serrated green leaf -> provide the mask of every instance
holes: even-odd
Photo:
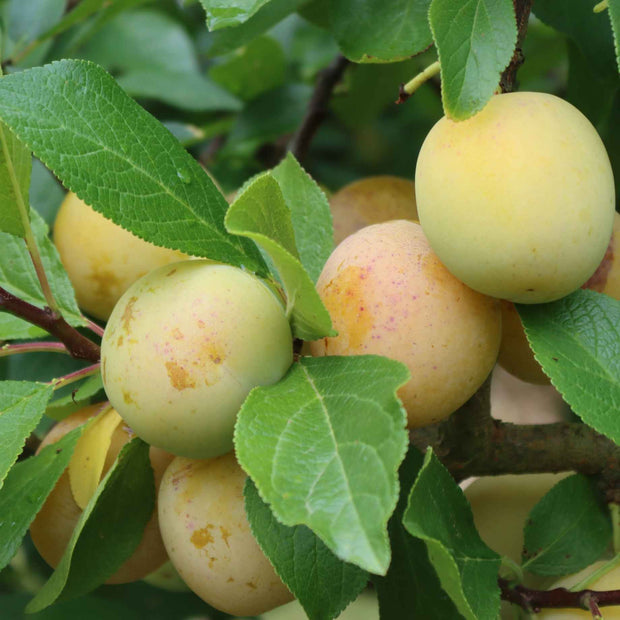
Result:
[[[100,67],[89,62],[65,60],[4,77],[0,81],[0,117],[69,188],[94,208],[143,239],[187,253],[257,270],[262,269],[262,260],[254,245],[246,240],[229,236],[222,225],[227,202],[198,163],[161,124],[127,96],[113,79]]]
[[[573,410],[586,424],[620,444],[620,419],[617,414],[620,407],[620,302],[602,294],[589,290],[580,290],[553,303],[534,305],[516,305],[535,357],[560,393]]]
[[[402,521],[409,533],[425,542],[430,560],[438,575],[443,589],[447,592],[460,613],[469,620],[497,620],[500,608],[500,595],[497,579],[501,561],[499,555],[486,546],[476,530],[471,509],[462,491],[429,447],[422,467],[410,494],[407,508]]]
[[[512,0],[465,0],[461,3],[450,0],[432,0],[429,12],[429,17],[434,40],[438,51],[441,68],[442,94],[444,109],[447,116],[454,120],[464,120],[481,110],[498,88],[501,74],[512,58],[517,40],[517,28]]]
[[[25,236],[25,226],[19,209],[18,200],[28,209],[29,201],[29,190],[31,170],[31,156],[29,151],[4,124],[0,122],[0,231],[21,237]]]
[[[68,433],[57,442],[44,448],[41,453],[16,464],[9,472],[0,491],[0,569],[7,565],[17,550],[28,528],[68,464],[78,439],[84,427],[79,427]]]
[[[245,505],[252,532],[261,548],[275,568],[276,572],[303,607],[306,614],[311,620],[330,620],[338,616],[347,605],[355,599],[367,584],[368,574],[356,566],[344,562],[336,557],[312,531],[303,525],[288,527],[278,522],[269,508],[260,497],[256,488],[249,477],[244,488]]]
[[[99,391],[103,389],[103,383],[101,373],[97,374],[87,378],[75,391],[60,398],[55,399],[48,404],[45,414],[53,419],[58,421],[83,408],[92,402],[91,397],[95,396]]]
[[[333,0],[329,5],[329,14],[331,29],[344,55],[354,62],[392,62],[404,59],[421,52],[432,44],[432,38],[427,16],[431,0],[392,0],[387,3],[383,0]]]
[[[53,389],[51,385],[22,381],[1,381],[0,386],[0,488],[5,477],[21,452],[26,439],[36,427],[44,412],[48,401],[52,395]]]
[[[612,534],[609,512],[603,502],[594,482],[582,475],[576,474],[559,482],[537,503],[530,513],[524,529],[524,546],[522,568],[536,574],[552,576],[564,575],[582,570],[600,558],[610,542]]]
[[[398,467],[405,454],[408,439],[405,429],[406,415],[394,392],[408,380],[408,370],[398,362],[376,356],[302,358],[277,385],[253,390],[240,410],[235,431],[236,455],[243,468],[249,473],[263,498],[269,503],[274,514],[285,526],[305,525],[312,529],[339,558],[374,573],[385,574],[391,557],[386,525],[398,499]]]
[[[245,22],[255,14],[259,9],[271,0],[200,0],[201,3],[206,13],[206,21],[208,29],[212,31],[233,26],[237,26]]]
[[[273,89],[281,85],[284,81],[286,73],[287,61],[281,45],[273,37],[261,36],[252,41],[247,45],[223,58],[221,63],[211,67],[209,74],[211,78],[232,93],[245,101],[250,101],[262,93]]]
[[[279,165],[271,171],[271,175],[275,178],[278,183],[285,202],[291,214],[291,219],[300,260],[313,282],[316,282],[326,261],[329,257],[333,249],[333,228],[330,207],[326,196],[316,183],[303,169],[292,154],[288,153]]]
[[[399,470],[399,477],[401,490],[398,505],[388,524],[392,557],[388,573],[383,577],[374,575],[373,582],[377,591],[381,616],[387,618],[423,618],[427,620],[441,620],[462,618],[455,606],[442,588],[434,568],[429,560],[424,541],[410,535],[405,529],[402,521],[411,488],[423,463],[423,456],[415,447],[411,446]]]
[[[214,57],[230,52],[245,45],[277,24],[308,0],[270,0],[242,24],[232,28],[228,28],[214,32],[210,38],[211,44],[208,50],[209,56]]]
[[[139,543],[145,526],[152,514],[155,503],[155,491],[152,470],[149,459],[149,445],[136,438],[123,447],[115,463],[103,480],[80,517],[60,563],[49,579],[27,606],[26,611],[32,613],[46,608],[59,598],[64,599],[73,598],[89,592],[113,574],[133,552]]]
[[[620,0],[608,0],[608,12],[613,35],[616,59],[616,63],[619,71],[620,71]]]
[[[170,72],[157,69],[146,69],[127,72],[118,78],[119,85],[132,97],[157,100],[181,109],[198,112],[227,111],[239,111],[242,107],[241,102],[210,79],[197,72],[189,73]]]
[[[29,303],[41,307],[47,304],[24,241],[6,233],[0,233],[0,286]],[[47,225],[35,211],[31,211],[31,226],[52,291],[65,319],[71,324],[77,326],[86,324],[76,303],[72,286],[65,272],[55,247],[49,238]],[[46,332],[32,326],[24,321],[0,312],[0,340],[35,337]]]
[[[602,14],[593,12],[594,4],[580,0],[565,0],[559,5],[553,0],[537,0],[533,9],[536,16],[546,24],[570,37],[577,45],[583,54],[590,69],[602,79],[617,79],[617,68],[615,59],[613,38],[608,19]]]
[[[332,333],[331,319],[319,296],[311,279],[299,261],[291,217],[278,183],[268,172],[258,177],[247,186],[230,207],[225,220],[227,229],[233,234],[248,237],[264,250],[273,262],[284,287],[287,300],[287,311],[294,336],[306,340],[314,340]]]

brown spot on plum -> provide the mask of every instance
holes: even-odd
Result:
[[[124,340],[124,336],[122,335],[121,334],[117,340],[117,347],[121,347],[123,344]]]
[[[601,262],[594,273],[585,283],[581,288],[586,289],[590,289],[601,293],[604,289],[610,272],[613,265],[614,257],[614,237],[613,233],[605,254]]]
[[[215,540],[209,530],[214,526],[210,525],[207,527],[193,531],[190,541],[197,549],[201,549]]]
[[[231,583],[234,582],[234,578],[233,577],[229,577],[227,581],[227,583]]]
[[[177,272],[177,268],[175,268],[170,271],[166,273],[166,277],[169,277],[173,275]]]
[[[220,530],[223,540],[228,547],[229,547],[228,539],[230,538],[231,534],[231,532],[222,526],[220,526]]]
[[[121,320],[123,327],[126,332],[129,332],[130,330],[132,320],[135,318],[134,313],[134,306],[138,299],[137,297],[133,296],[128,302],[124,310]]]
[[[171,385],[176,389],[180,391],[186,389],[195,387],[195,382],[184,367],[174,361],[170,361],[165,363],[165,364]]]
[[[246,584],[244,584],[248,586],[248,588],[255,590],[257,589],[257,585],[255,583],[251,582],[246,582]]]
[[[174,328],[171,333],[172,337],[176,340],[182,340],[184,337],[182,333],[180,332],[179,328]]]
[[[129,405],[135,403],[135,402],[130,393],[130,392],[123,390],[123,398],[125,403]]]

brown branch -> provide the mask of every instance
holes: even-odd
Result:
[[[316,132],[328,114],[328,104],[334,88],[340,80],[349,62],[344,56],[339,55],[329,66],[320,73],[315,89],[305,116],[300,126],[289,143],[288,149],[300,162],[304,159],[311,142]]]
[[[544,591],[530,589],[520,585],[511,586],[506,579],[498,579],[502,599],[519,606],[526,610],[535,612],[542,608],[579,608],[593,612],[597,611],[599,607],[620,605],[620,590],[598,591],[588,589],[575,592],[570,591],[564,588],[560,588]]]
[[[97,362],[100,358],[100,350],[99,346],[83,335],[70,325],[63,318],[46,307],[42,309],[31,304],[13,295],[4,289],[0,287],[0,310],[21,318],[43,329],[60,340],[66,347],[73,358]]]
[[[500,88],[503,93],[511,92],[515,89],[516,79],[516,73],[525,60],[522,51],[522,45],[526,35],[528,22],[533,2],[533,0],[513,0],[518,31],[515,51],[509,64],[502,74],[500,81]]]

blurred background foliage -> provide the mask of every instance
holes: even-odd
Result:
[[[80,4],[63,0],[0,0],[3,71],[12,72],[62,58],[82,58],[104,66],[135,99],[170,129],[216,179],[225,194],[230,194],[252,175],[276,164],[306,112],[318,74],[333,61],[340,51],[326,23],[325,1],[273,0],[242,26],[207,32],[203,7],[195,0],[120,0],[106,3],[83,0],[83,5],[100,5],[104,7],[49,38],[49,30]],[[417,57],[389,64],[350,64],[331,98],[330,114],[313,141],[303,165],[329,194],[355,179],[386,173],[413,179],[418,151],[426,134],[442,114],[440,82],[435,78],[423,86],[405,104],[395,105],[400,86],[437,58],[432,48]],[[582,20],[579,31],[571,31],[575,12],[583,10],[573,2],[568,3],[572,20],[564,20],[565,3],[537,0],[523,49],[525,61],[518,74],[519,89],[554,93],[571,101],[589,117],[604,138],[619,182],[620,176],[620,97],[610,32],[597,32],[597,22]],[[35,620],[109,619],[225,618],[189,592],[172,592],[142,582],[121,586],[105,586],[83,599],[64,602],[31,617]],[[0,617],[4,620],[22,618],[24,605],[51,573],[27,541],[10,565],[0,573]],[[48,380],[82,366],[68,357],[34,353],[26,359],[0,357],[0,379]],[[65,191],[43,165],[35,161],[31,185],[31,203],[51,226]],[[360,619],[377,617],[376,603],[370,595],[351,616]],[[298,610],[272,617],[282,620],[303,617]]]

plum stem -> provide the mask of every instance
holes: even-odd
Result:
[[[21,353],[34,352],[55,352],[69,354],[69,351],[63,343],[57,342],[38,341],[33,342],[14,344],[5,344],[0,347],[0,357],[4,357]]]
[[[400,87],[399,99],[395,102],[398,104],[402,103],[407,99],[421,86],[440,72],[440,61],[435,61],[418,74],[408,82]]]
[[[98,363],[78,370],[53,380],[50,383],[55,390],[87,377],[94,375],[100,371],[100,364]]]
[[[602,1],[596,4],[593,8],[593,12],[595,13],[599,13],[604,11],[608,9],[609,5],[608,0],[602,0]]]

